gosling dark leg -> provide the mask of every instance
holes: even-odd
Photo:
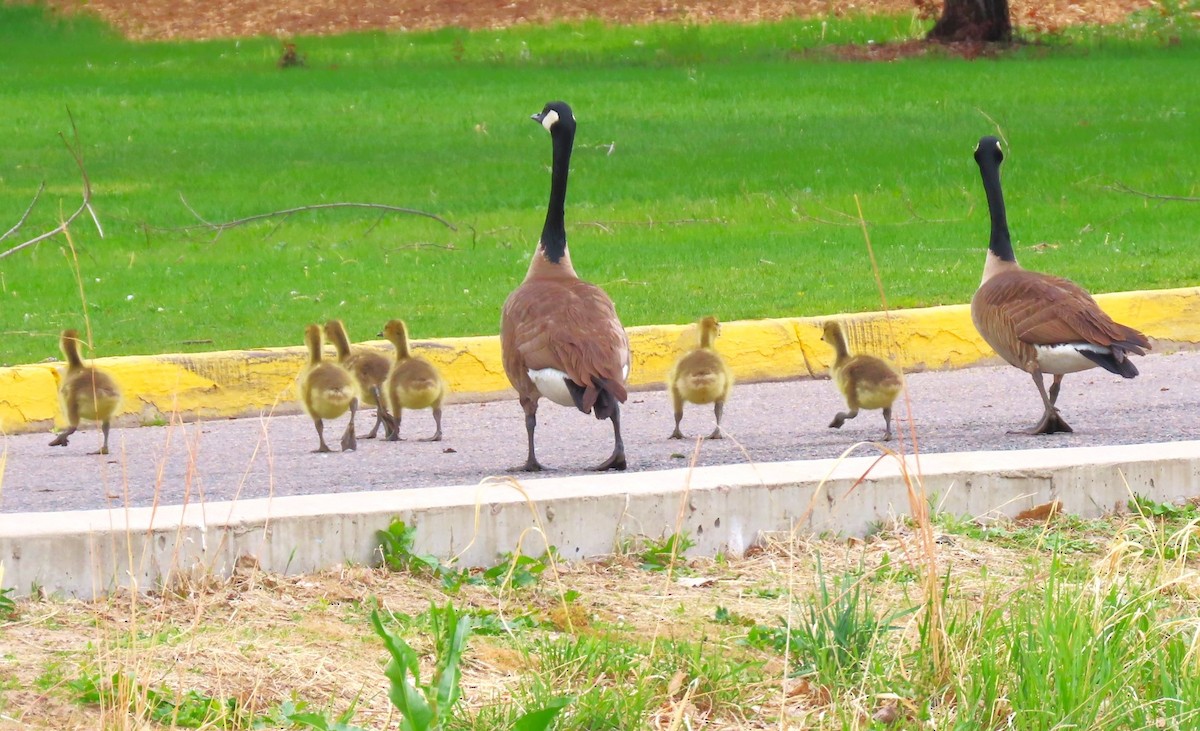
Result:
[[[891,406],[882,408],[882,412],[885,423],[885,432],[883,437],[883,441],[890,441],[892,437],[891,430]]]
[[[326,443],[323,437],[323,420],[319,418],[314,418],[314,425],[319,437],[319,448],[312,451],[315,453],[323,453],[332,451]]]
[[[680,425],[683,414],[683,399],[677,388],[671,386],[671,395],[674,411],[675,425],[674,430],[669,437],[671,439],[682,439],[683,435],[680,429]]]
[[[103,436],[103,440],[101,448],[97,451],[90,454],[94,454],[105,455],[109,454],[109,448],[108,444],[109,440],[110,424],[108,420],[102,422],[101,428]]]
[[[391,415],[391,428],[386,437],[386,441],[400,441],[399,432],[402,419],[402,408],[398,406],[395,410],[395,414]]]
[[[854,419],[858,414],[859,410],[857,406],[852,406],[849,412],[840,412],[835,416],[833,420],[829,425],[830,428],[839,428],[849,419]]]
[[[372,388],[372,394],[377,405],[376,412],[376,420],[371,431],[363,437],[367,439],[372,439],[376,438],[379,427],[383,423],[385,431],[385,437],[389,432],[388,424],[390,423],[390,417],[387,410],[383,396],[378,385]]]
[[[432,437],[421,441],[437,442],[442,440],[442,430],[441,425],[442,409],[440,403],[435,405],[434,404],[432,411],[435,422],[435,432]]]
[[[723,412],[723,401],[718,401],[714,403],[714,411],[716,423],[716,426],[713,432],[709,435],[709,439],[720,439],[723,437],[720,425]]]
[[[625,470],[627,466],[624,447],[620,427],[620,407],[619,403],[614,403],[614,409],[611,418],[613,424],[615,445],[612,455],[604,462],[592,469],[596,471],[603,471],[611,469],[620,470]]]
[[[354,424],[358,405],[358,399],[352,399],[350,406],[350,417],[346,428],[340,442],[342,451],[355,451],[357,447],[357,443]]]

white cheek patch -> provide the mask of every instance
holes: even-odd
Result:
[[[565,372],[552,368],[537,369],[531,369],[527,371],[530,378],[533,382],[541,395],[557,404],[568,407],[575,407],[575,402],[566,385],[567,376]]]
[[[557,124],[560,118],[558,112],[552,109],[546,113],[541,121],[544,128],[549,132],[555,124]]]

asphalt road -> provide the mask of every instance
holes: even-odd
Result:
[[[0,512],[55,511],[320,493],[472,484],[524,462],[525,438],[522,412],[514,400],[448,406],[443,419],[445,439],[437,444],[415,440],[433,433],[430,412],[405,412],[401,443],[360,439],[357,452],[312,454],[317,441],[311,420],[304,416],[206,421],[172,426],[113,429],[109,456],[87,455],[99,446],[100,434],[89,422],[65,447],[49,448],[50,434],[7,435],[0,443],[6,458],[0,480]],[[936,452],[1127,444],[1200,438],[1200,352],[1137,358],[1142,375],[1129,381],[1097,369],[1065,377],[1059,408],[1076,433],[1036,437],[1006,432],[1033,426],[1041,414],[1041,401],[1029,376],[1008,366],[910,374],[908,387],[921,452]],[[843,404],[830,380],[736,385],[725,413],[726,440],[702,442],[699,465],[836,457],[857,440],[875,440],[883,433],[880,412],[865,412],[838,431],[826,426]],[[550,476],[576,474],[608,457],[612,446],[611,425],[543,400],[539,414],[538,455]],[[622,414],[630,472],[684,466],[696,442],[667,440],[673,424],[667,396],[663,391],[633,392]],[[687,406],[683,423],[685,435],[708,434],[713,426],[711,407]],[[345,418],[326,426],[327,441],[335,450]],[[359,413],[359,434],[368,431],[374,415]],[[906,408],[898,402],[897,415],[904,420]]]

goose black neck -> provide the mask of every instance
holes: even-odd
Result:
[[[979,162],[980,171],[988,205],[991,224],[989,250],[1002,261],[1015,262],[1006,216],[1006,212],[1000,180],[999,162],[985,159]]]
[[[574,127],[562,121],[553,128],[552,135],[552,177],[549,201],[546,217],[540,241],[548,260],[554,263],[559,263],[565,253],[567,244],[564,215],[566,192],[574,134]]]

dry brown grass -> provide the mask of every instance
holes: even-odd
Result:
[[[359,699],[355,723],[374,728],[394,722],[382,670],[385,657],[365,618],[376,600],[385,611],[415,615],[451,599],[457,608],[533,614],[545,623],[566,631],[558,591],[572,589],[581,595],[570,610],[575,633],[616,633],[629,639],[734,642],[739,629],[711,622],[718,606],[767,626],[794,612],[796,600],[816,592],[818,557],[826,576],[860,573],[874,576],[887,559],[894,572],[912,566],[919,576],[923,541],[917,531],[901,523],[867,540],[812,540],[783,536],[768,537],[746,557],[720,561],[706,558],[685,561],[687,576],[710,580],[690,587],[663,573],[643,571],[632,558],[617,556],[603,562],[561,565],[558,585],[546,572],[537,588],[499,593],[494,588],[467,586],[450,598],[435,580],[352,566],[311,576],[287,577],[262,573],[253,564],[241,567],[231,580],[194,583],[156,596],[120,595],[97,601],[21,601],[19,620],[2,628],[0,653],[13,679],[2,698],[3,728],[140,728],[133,718],[75,702],[66,684],[86,671],[104,676],[126,671],[147,686],[236,698],[258,713],[296,696],[337,714]],[[1029,552],[936,531],[939,567],[954,576],[951,606],[970,605],[998,587],[1023,585]],[[503,638],[473,636],[463,668],[464,703],[476,707],[506,694],[526,668],[527,657]],[[761,706],[794,719],[803,719],[829,702],[828,691],[786,678],[781,658],[764,654],[770,686],[752,690]],[[872,583],[873,600],[882,611],[921,603],[923,590],[920,577],[907,581],[883,580]],[[708,718],[707,728],[762,727],[753,712],[736,718],[727,713]],[[431,671],[432,644],[419,634],[409,637]],[[901,643],[917,641],[916,615],[908,615]],[[1114,561],[1104,542],[1088,560],[1100,565]],[[662,709],[663,729],[679,708]]]

